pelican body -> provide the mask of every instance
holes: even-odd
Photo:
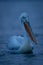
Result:
[[[33,43],[36,43],[36,40],[33,34],[33,32],[32,32],[31,26],[30,26],[30,23],[29,23],[29,17],[28,17],[27,13],[22,13],[20,17],[20,24],[22,28],[23,36],[20,35],[19,36],[16,36],[15,35],[9,38],[8,40],[8,44],[7,47],[9,52],[11,52],[11,53],[29,53],[32,52],[33,49],[34,48],[34,44]],[[34,42],[32,43],[32,42]]]

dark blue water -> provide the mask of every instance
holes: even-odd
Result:
[[[16,1],[18,2],[14,1],[12,2],[0,2],[0,65],[43,65],[43,2],[38,2],[40,1],[35,2],[37,1],[32,2],[28,1],[22,1],[20,2]],[[36,37],[36,39],[37,39],[39,43],[34,47],[33,54],[12,54],[8,53],[5,51],[7,43],[8,38],[13,35],[17,35],[22,34],[22,32],[19,22],[19,17],[22,12],[27,12],[29,16],[31,26]]]

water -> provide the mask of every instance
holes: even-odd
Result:
[[[31,2],[27,1],[23,2],[25,1],[20,2],[16,1],[18,2],[0,2],[0,65],[39,65],[37,64],[42,65],[43,65],[43,2]],[[18,19],[21,13],[24,12],[24,11],[28,13],[30,17],[30,22],[35,35],[37,40],[38,40],[38,43],[35,47],[33,51],[33,54],[12,54],[8,53],[5,51],[7,43],[8,38],[13,35],[17,35],[21,34],[22,36],[22,31],[19,23],[19,19]]]

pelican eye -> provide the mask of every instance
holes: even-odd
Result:
[[[24,19],[27,17],[22,17]]]
[[[22,20],[26,20],[26,17],[22,17]]]

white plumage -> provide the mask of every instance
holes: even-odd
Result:
[[[24,26],[24,23],[29,24],[27,22],[29,22],[28,16],[27,13],[23,13],[20,17],[20,22],[22,29],[22,31],[24,35],[24,37],[20,36],[22,35],[17,36],[13,36],[9,38],[7,47],[8,51],[12,53],[12,52],[15,53],[23,53],[32,52],[33,48],[32,50],[33,46],[32,42]],[[30,27],[29,25],[27,26]],[[30,31],[32,32],[31,29]]]

